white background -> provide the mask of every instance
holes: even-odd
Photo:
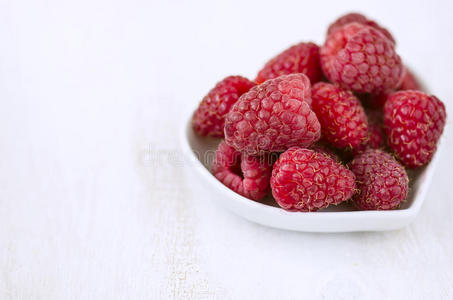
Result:
[[[0,299],[103,299],[121,298],[174,299],[445,299],[453,297],[453,196],[451,178],[453,164],[451,126],[453,114],[453,22],[451,1],[355,1],[265,2],[227,1],[223,3],[191,1],[56,1],[0,1]],[[421,76],[431,91],[446,103],[449,115],[440,163],[421,213],[412,225],[400,231],[379,233],[318,234],[285,232],[249,223],[213,204],[197,179],[189,175],[179,156],[178,133],[185,117],[216,82],[229,74],[241,74],[252,78],[267,59],[295,42],[312,40],[322,44],[327,25],[341,14],[353,10],[360,11],[378,20],[394,33],[402,59]]]

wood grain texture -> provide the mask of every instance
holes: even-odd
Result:
[[[266,3],[179,1],[54,1],[40,2],[20,0],[0,2],[0,97],[2,105],[0,115],[0,299],[451,299],[453,295],[453,193],[450,188],[453,144],[449,120],[442,160],[421,213],[412,225],[400,231],[379,233],[316,234],[280,231],[250,223],[214,205],[204,187],[183,162],[177,137],[184,119],[210,87],[227,74],[241,74],[252,78],[264,61],[298,39],[322,42],[327,24],[345,10],[360,10],[381,20],[397,36],[399,52],[439,98],[446,102],[449,115],[453,115],[452,107],[453,91],[448,75],[453,68],[451,38],[451,4],[414,3],[402,21],[400,12],[408,6],[393,2],[391,12],[381,2],[345,1],[328,7],[322,4]]]

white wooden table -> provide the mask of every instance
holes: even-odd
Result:
[[[360,1],[340,1],[334,6],[313,2],[307,4],[230,1],[224,4],[187,1],[109,1],[105,0],[59,1],[18,1],[0,0],[0,266],[0,299],[398,299],[451,299],[453,295],[453,233],[452,150],[453,86],[451,76],[453,68],[453,25],[450,2],[412,1],[412,5],[390,1],[383,4]],[[267,59],[290,44],[305,40],[322,42],[327,24],[340,14],[350,10],[358,10],[374,16],[395,34],[400,54],[423,78],[432,91],[448,105],[449,118],[442,160],[421,213],[412,225],[401,231],[379,233],[318,234],[279,231],[250,223],[212,204],[204,188],[183,163],[177,142],[183,119],[216,81],[229,74],[240,74],[252,77]]]

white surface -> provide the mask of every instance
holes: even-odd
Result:
[[[438,162],[437,152],[431,162],[425,167],[417,170],[417,175],[413,174],[411,178],[410,193],[399,209],[387,211],[358,211],[351,207],[351,203],[343,203],[337,206],[332,205],[318,212],[307,212],[303,213],[289,212],[278,207],[272,197],[268,196],[258,202],[250,200],[234,192],[225,186],[209,172],[213,157],[220,139],[203,138],[195,134],[192,127],[192,117],[190,113],[182,125],[180,140],[182,153],[188,168],[193,171],[193,175],[205,186],[205,191],[211,193],[211,199],[241,217],[259,224],[274,228],[305,232],[322,232],[326,233],[337,232],[386,231],[400,229],[410,224],[418,214],[425,199]],[[442,143],[437,151],[441,151]]]
[[[453,43],[452,7],[449,1],[412,1],[410,5],[398,2],[339,1],[328,5],[319,1],[310,3],[230,1],[226,3],[183,1],[45,1],[0,0],[0,158],[0,299],[99,299],[103,298],[192,299],[334,299],[447,299],[453,297],[453,198],[451,178],[453,144],[449,120],[439,167],[420,213],[412,225],[400,231],[381,233],[314,234],[289,232],[267,228],[244,220],[213,204],[211,197],[186,168],[178,149],[178,132],[183,118],[215,82],[227,75],[237,73],[252,77],[268,58],[291,44],[301,40],[322,41],[327,24],[344,11],[355,9],[372,15],[392,30],[397,39],[399,53],[424,79],[432,91],[447,104],[450,120],[453,115],[453,86],[451,82]]]

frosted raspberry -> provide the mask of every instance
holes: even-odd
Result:
[[[320,81],[323,75],[321,69],[319,61],[319,48],[316,44],[309,42],[311,43],[300,43],[289,48],[270,60],[259,72],[255,80],[257,83],[261,83],[269,79],[275,78],[281,75],[285,75],[295,73],[304,73],[310,80],[313,83]]]
[[[348,89],[352,90],[359,93],[378,93],[393,89],[395,89],[400,79],[403,67],[400,58],[395,51],[394,44],[379,31],[371,27],[357,23],[349,23],[329,35],[320,50],[320,57],[322,70],[328,79],[332,82],[337,83]]]
[[[349,166],[356,176],[358,192],[353,198],[353,202],[359,209],[368,210],[386,210],[393,209],[399,206],[401,202],[406,199],[408,192],[408,177],[403,166],[401,165],[389,154],[377,149],[370,149],[358,155],[350,162]]]
[[[272,173],[271,182],[272,194],[279,205],[286,210],[293,211],[315,211],[319,209],[324,208],[331,204],[336,205],[348,199],[353,195],[355,187],[355,177],[353,173],[342,165],[329,157],[311,150],[298,147],[292,147],[282,154],[274,165]]]
[[[237,151],[233,147],[229,146],[224,142],[221,142],[216,151],[214,160],[211,167],[211,171],[217,179],[230,189],[245,197],[254,200],[259,200],[269,193],[269,182],[272,168],[270,163],[267,158],[248,156]]]
[[[368,132],[367,117],[363,108],[359,101],[351,92],[329,83],[319,82],[312,87],[312,108],[318,118],[321,125],[321,129],[323,140],[325,140],[333,146],[339,148],[345,148],[354,149],[358,147],[366,141]]]
[[[388,140],[388,144],[393,150],[398,159],[407,167],[412,168],[420,167],[430,161],[437,148],[437,143],[443,131],[446,118],[446,113],[444,104],[435,96],[431,96],[419,91],[413,91],[409,90],[396,92],[389,97],[384,107],[384,127]]]
[[[227,115],[225,125],[225,137],[227,143],[242,152],[252,155],[262,154],[268,152],[281,152],[292,146],[298,145],[308,147],[320,138],[320,125],[315,114],[310,108],[311,98],[310,80],[303,74],[292,74],[290,75],[283,75],[274,79],[270,79],[259,85],[254,87],[248,92],[241,96]]]
[[[395,43],[395,41],[393,37],[389,31],[378,24],[375,21],[367,19],[368,18],[363,15],[358,13],[350,13],[341,17],[329,26],[328,31],[328,35],[332,34],[333,33],[345,25],[350,23],[355,22],[372,27],[380,31],[389,39],[393,42]]]
[[[216,85],[203,99],[199,105],[193,116],[192,124],[195,131],[202,136],[223,137],[224,135],[224,129],[225,117],[232,106],[239,98],[243,94],[256,84],[241,76],[230,76],[217,83]]]

